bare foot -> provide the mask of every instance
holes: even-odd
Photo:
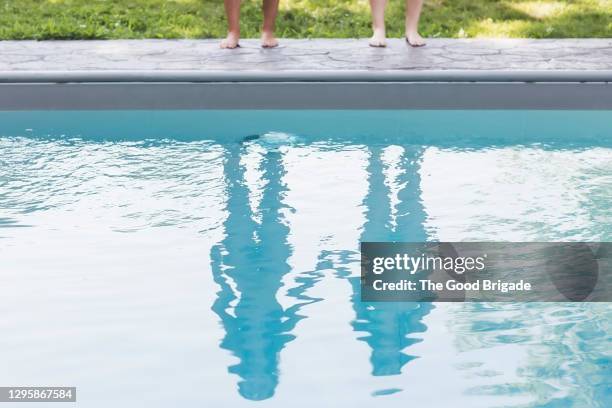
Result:
[[[426,44],[425,40],[421,37],[419,33],[415,31],[416,32],[411,32],[406,34],[406,40],[408,44],[414,47],[420,47],[426,45]]]
[[[267,31],[263,31],[261,37],[261,43],[263,48],[273,48],[278,46],[278,41],[274,35],[274,33],[272,32]]]
[[[222,40],[220,47],[224,49],[233,49],[239,47],[239,37],[240,37],[239,33],[235,32],[228,32],[226,39]]]
[[[383,29],[377,29],[376,31],[375,29],[373,35],[369,41],[369,45],[373,47],[386,47],[386,39],[385,30]]]

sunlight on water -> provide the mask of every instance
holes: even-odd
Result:
[[[611,406],[612,310],[608,304],[529,303],[501,304],[362,303],[359,299],[359,241],[513,241],[612,240],[612,147],[608,145],[562,147],[489,145],[463,147],[323,140],[306,142],[297,135],[270,133],[236,142],[153,140],[126,142],[0,137],[0,299],[1,361],[0,384],[47,385],[51,383],[78,387],[80,405],[88,407],[248,406],[259,400],[262,406],[473,406]]]

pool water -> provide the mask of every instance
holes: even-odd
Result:
[[[405,136],[397,122],[376,138],[369,133],[377,113],[368,112],[332,121],[329,116],[306,122],[278,113],[280,126],[245,121],[243,134],[234,122],[231,130],[194,125],[198,112],[176,114],[173,122],[162,114],[136,113],[130,114],[52,113],[37,116],[31,128],[21,125],[27,113],[5,113],[0,126],[0,316],[0,385],[77,386],[79,407],[240,407],[244,406],[281,407],[341,406],[612,407],[612,308],[609,303],[362,303],[359,290],[359,241],[611,241],[612,232],[612,115],[599,112],[595,120],[572,112],[533,113],[528,122],[523,113],[502,113],[471,133],[470,118],[459,112],[426,112],[433,129],[430,140],[421,121],[416,134],[409,122],[423,120],[417,113],[395,113],[406,121]],[[149,131],[169,126],[173,126],[167,138]]]

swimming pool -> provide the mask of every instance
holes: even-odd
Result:
[[[239,406],[328,406],[611,406],[611,312],[610,303],[364,303],[359,300],[359,241],[610,241],[612,237],[612,111],[512,110],[422,110],[146,111],[0,111],[0,304],[1,384],[77,386],[79,404],[86,407]]]

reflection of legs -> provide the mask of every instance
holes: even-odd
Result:
[[[279,0],[263,0],[263,7],[264,21],[263,23],[261,39],[262,43],[262,47],[266,48],[270,48],[278,46],[278,42],[274,35],[275,23],[278,11]]]
[[[239,376],[238,389],[240,396],[250,400],[264,400],[272,397],[278,384],[278,361],[281,350],[293,337],[289,333],[299,318],[296,311],[288,311],[277,301],[277,293],[282,284],[283,276],[290,270],[287,260],[291,255],[291,249],[287,243],[288,229],[283,218],[285,205],[282,200],[286,188],[283,181],[284,172],[281,154],[268,154],[260,159],[261,179],[267,181],[261,200],[262,215],[261,223],[255,222],[255,214],[251,209],[249,198],[252,192],[245,176],[246,168],[241,159],[247,148],[235,144],[228,148],[223,170],[227,181],[227,217],[224,223],[225,236],[222,242],[211,249],[211,267],[215,281],[221,288],[213,305],[213,310],[221,319],[225,335],[219,347],[230,351],[239,360],[227,370]]]
[[[390,198],[391,191],[387,182],[387,169],[384,158],[384,149],[373,149],[370,156],[370,162],[368,168],[370,189],[364,202],[367,209],[366,220],[361,238],[362,241],[397,241],[418,242],[428,239],[423,227],[425,215],[420,203],[420,192],[419,163],[421,152],[408,146],[404,150],[400,158],[403,171],[393,183],[403,186],[398,194],[398,227],[391,228],[392,208]],[[415,357],[405,352],[406,348],[419,341],[414,334],[423,332],[428,329],[422,321],[424,316],[431,310],[431,304],[410,302],[402,303],[386,302],[364,303],[359,301],[360,283],[359,278],[352,278],[354,298],[353,306],[357,315],[353,326],[356,331],[370,333],[362,338],[371,348],[372,374],[378,376],[396,375],[400,374],[404,365]]]
[[[422,7],[423,3],[423,0],[406,0],[406,9],[405,32],[406,39],[410,45],[415,46],[421,46],[425,45],[425,42],[418,32],[418,25]]]
[[[228,23],[228,33],[226,39],[220,43],[221,48],[227,48],[232,49],[238,47],[239,40],[240,34],[240,6],[241,0],[224,0],[225,9]]]
[[[369,160],[368,175],[369,190],[363,204],[366,209],[366,219],[360,241],[398,241],[417,242],[426,240],[424,228],[425,214],[420,207],[420,182],[418,170],[418,161],[420,157],[420,151],[413,151],[405,149],[401,157],[401,165],[404,169],[399,178],[391,183],[387,182],[388,167],[383,148],[372,148]],[[359,277],[350,277],[353,293],[352,302],[356,317],[353,324],[354,331],[369,333],[359,339],[369,344],[371,351],[372,375],[377,376],[399,375],[404,365],[416,357],[405,353],[406,348],[419,341],[414,334],[424,332],[427,328],[422,320],[431,308],[430,304],[407,302],[402,303],[386,302],[369,303],[360,301],[361,282]],[[398,228],[392,228],[392,212],[390,184],[404,185],[398,194],[399,204]]]
[[[422,196],[420,170],[421,162],[423,154],[423,148],[411,146],[405,146],[401,164],[403,168],[403,173],[401,177],[401,183],[403,187],[398,194],[399,201],[398,206],[397,226],[393,240],[400,242],[425,242],[430,239],[424,227],[427,217],[422,204]]]
[[[371,46],[378,47],[382,47],[386,46],[386,41],[385,22],[384,17],[387,0],[370,0],[371,11],[372,15],[372,19],[373,35],[369,43]]]

